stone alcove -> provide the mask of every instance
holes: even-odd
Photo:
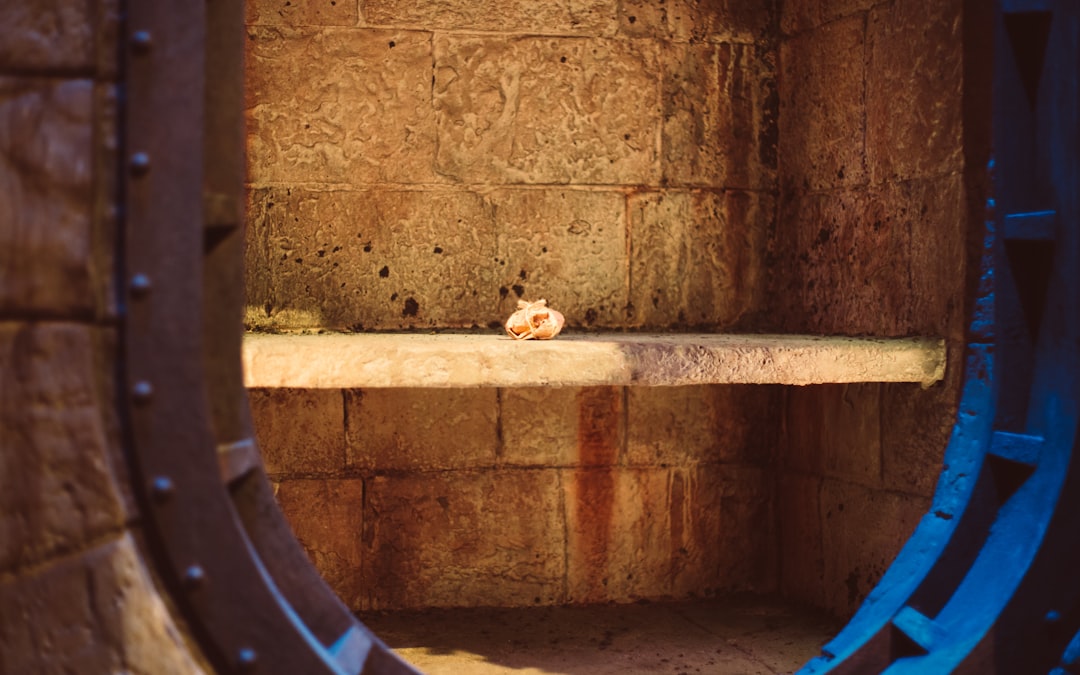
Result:
[[[274,332],[496,329],[520,297],[544,296],[568,317],[569,331],[753,332],[944,337],[954,359],[962,339],[968,227],[967,178],[962,139],[962,2],[853,2],[837,8],[814,2],[411,3],[373,0],[353,4],[249,3],[247,57],[249,180],[247,277],[249,329]],[[254,389],[252,395],[259,439],[283,509],[320,570],[353,609],[635,601],[752,591],[779,595],[850,616],[928,507],[958,397],[959,371],[952,367],[938,385],[855,383],[799,387],[715,384],[672,387]]]

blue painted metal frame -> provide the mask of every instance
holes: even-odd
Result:
[[[1080,404],[1080,144],[1078,136],[1080,45],[1080,5],[1073,0],[1003,0],[993,11],[993,140],[996,165],[989,163],[996,200],[987,199],[980,277],[971,304],[964,384],[959,411],[931,508],[882,579],[851,621],[800,673],[1080,673],[1080,459],[1077,434]],[[1047,243],[1047,256],[1018,264],[1006,249],[1015,241]],[[1045,297],[1027,297],[1010,284],[1047,273],[1038,263],[1051,262]],[[985,57],[986,37],[967,31],[965,40],[978,46],[965,50],[965,59]],[[983,32],[988,26],[978,21],[979,3],[966,2],[964,19]],[[1043,50],[1026,57],[1020,50]],[[981,86],[975,76],[967,86]]]

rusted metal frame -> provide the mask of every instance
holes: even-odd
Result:
[[[126,31],[124,200],[125,315],[123,321],[123,363],[132,474],[158,570],[207,656],[221,672],[344,673],[297,617],[277,589],[248,540],[220,477],[217,447],[205,382],[204,344],[200,329],[203,315],[203,140],[206,7],[201,2],[142,1],[129,3]]]

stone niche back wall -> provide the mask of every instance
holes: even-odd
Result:
[[[249,184],[247,279],[249,327],[271,329],[497,328],[521,298],[548,298],[574,328],[731,328],[758,313],[766,289],[760,272],[775,215],[777,105],[771,3],[701,2],[468,2],[418,3],[386,0],[325,4],[259,1],[248,3],[248,78]],[[775,588],[776,560],[771,463],[777,434],[755,420],[780,415],[778,391],[767,387],[692,387],[657,390],[612,388],[532,390],[253,390],[254,421],[280,504],[317,568],[353,609],[633,601]]]
[[[730,328],[762,309],[762,260],[775,217],[777,108],[771,2],[674,0],[664,3],[607,0],[414,3],[398,0],[325,3],[252,0],[248,3],[247,95],[250,169],[247,274],[249,327],[278,329],[314,328],[359,329],[498,327],[520,299],[545,297],[575,327]]]
[[[357,610],[466,606],[517,606],[650,600],[707,596],[740,591],[770,592],[776,588],[776,540],[773,481],[769,466],[778,439],[775,425],[763,427],[754,421],[778,409],[776,388],[757,386],[700,386],[671,388],[403,389],[337,390],[261,389],[250,391],[258,441],[280,505],[317,569],[349,606]]]

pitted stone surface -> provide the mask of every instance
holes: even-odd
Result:
[[[889,339],[795,336],[695,334],[611,334],[561,336],[551,341],[517,341],[505,336],[485,334],[399,334],[247,335],[244,347],[245,383],[250,387],[301,387],[324,388],[376,387],[494,387],[627,385],[670,386],[713,383],[796,384],[909,381],[931,384],[943,376],[945,350],[942,341],[929,339]]]
[[[211,672],[193,653],[162,599],[130,535],[125,535],[74,557],[66,558],[0,585],[0,634],[5,649],[0,650],[0,673],[122,672],[137,675],[190,675]]]
[[[880,0],[786,0],[779,2],[780,28],[781,32],[788,34],[799,32],[818,27],[825,23],[841,18],[869,10],[873,6],[881,4]]]
[[[867,33],[868,55],[866,91],[867,119],[867,160],[873,182],[901,180],[960,172],[963,168],[962,124],[963,44],[961,33],[961,2],[914,3],[909,2],[877,7],[869,13]],[[902,112],[897,110],[897,99],[906,102]]]
[[[300,1],[294,2],[290,0],[251,0],[245,3],[246,16],[245,21],[248,25],[339,26],[357,26],[359,18],[357,3],[346,1]]]
[[[744,314],[758,310],[763,300],[763,262],[768,224],[773,215],[772,199],[765,194],[736,192],[643,192],[629,198],[631,241],[631,301],[633,309],[631,325],[652,328],[674,325],[720,329],[732,326]]]
[[[874,488],[881,488],[882,460],[882,432],[881,385],[876,383],[830,385],[791,391],[788,395],[787,425],[801,431],[789,439],[789,451],[786,458],[787,467],[803,474],[832,477]]]
[[[775,552],[771,542],[770,492],[765,472],[739,467],[703,466],[694,468],[644,469],[603,468],[568,470],[566,476],[568,601],[573,603],[620,602],[692,595],[711,595],[721,591],[770,590]]]
[[[577,465],[581,460],[579,451],[580,401],[582,390],[576,387],[535,387],[531,388],[509,388],[500,391],[500,412],[502,439],[501,463],[511,465],[562,467]]]
[[[425,182],[433,181],[434,121],[431,105],[431,36],[421,32],[341,28],[252,26],[248,28],[246,90],[251,182],[359,184],[384,181]]]
[[[360,0],[364,22],[369,25],[409,26],[432,30],[490,31],[536,35],[572,35],[609,36],[615,33],[616,21],[611,1],[599,0],[443,0],[436,2],[417,3],[413,0]]]
[[[494,389],[436,389],[423,390],[389,388],[385,389],[348,390],[345,394],[349,444],[348,468],[382,471],[450,470],[494,466],[498,442],[496,393]]]
[[[669,465],[682,466],[721,462],[765,462],[773,451],[774,438],[759,422],[764,419],[774,419],[783,412],[772,389],[759,386],[694,385],[678,387],[632,387],[627,390],[627,445],[625,461],[628,465],[639,466]]]
[[[493,208],[483,196],[473,191],[351,190],[325,191],[290,188],[266,188],[251,190],[246,269],[249,307],[245,319],[252,327],[318,327],[362,329],[390,329],[431,326],[471,327],[476,321],[505,321],[497,312],[498,295],[491,280],[496,266]]]
[[[563,597],[565,526],[560,505],[562,489],[558,472],[551,469],[531,470],[463,471],[374,477],[367,484],[363,541],[364,609],[467,606],[523,606],[560,603]]]
[[[97,329],[76,324],[50,323],[38,324],[0,323],[0,446],[5,450],[0,453],[0,572],[32,565],[64,553],[76,551],[123,527],[126,517],[108,454],[108,437],[101,407],[113,404],[99,399],[99,356],[95,344]]]
[[[623,34],[636,37],[652,37],[677,41],[701,42],[706,41],[725,41],[748,42],[768,37],[774,10],[770,1],[748,2],[741,0],[668,0],[664,3],[653,0],[619,0],[619,27]]]
[[[887,485],[902,485],[908,491],[916,495],[931,497],[941,474],[945,452],[957,418],[960,389],[964,371],[958,363],[956,368],[947,369],[946,378],[929,389],[907,385],[893,384],[882,385],[882,407],[890,413],[882,417],[882,482]]]
[[[639,184],[655,182],[658,168],[656,142],[660,121],[657,48],[650,42],[592,39],[461,37],[436,34],[434,41],[435,67],[434,102],[438,133],[437,171],[457,181],[503,183]]]
[[[266,472],[272,475],[290,473],[315,474],[331,474],[345,469],[346,461],[343,394],[339,391],[322,389],[256,389],[248,392],[256,437]]]
[[[780,151],[786,168],[781,177],[781,185],[791,190],[801,189],[818,190],[867,183],[864,96],[865,58],[852,58],[863,53],[865,37],[863,16],[853,16],[830,23],[811,33],[799,35],[781,43],[779,58],[780,80],[785,83],[779,94],[779,135],[782,140]]]
[[[280,481],[275,491],[275,496],[297,539],[321,577],[330,585],[346,605],[353,609],[360,608],[363,591],[361,569],[365,558],[361,538],[364,515],[364,481],[357,479],[292,479]]]
[[[931,506],[931,499],[874,489],[835,480],[825,480],[822,487],[821,498],[824,561],[822,585],[825,597],[823,607],[838,616],[850,616],[874,586],[910,536],[921,518]]]
[[[663,107],[662,170],[665,185],[765,189],[774,188],[776,175],[777,113],[774,52],[758,45],[698,43],[672,43],[663,49],[661,62],[664,70],[662,103]]]
[[[908,334],[939,334],[957,343],[964,342],[967,319],[961,299],[965,293],[966,258],[965,221],[967,217],[964,202],[965,189],[963,175],[957,173],[947,176],[894,183],[883,194],[888,223],[893,227],[910,230],[910,269],[908,298],[909,308],[906,314]]]
[[[519,299],[536,300],[542,298],[565,316],[568,327],[614,327],[623,325],[628,294],[625,198],[619,191],[546,190],[499,190],[490,196],[496,219],[498,268],[495,275],[499,288],[499,317],[504,319],[513,312]]]
[[[92,119],[94,88],[90,80],[62,80],[0,77],[0,194],[6,195],[0,203],[0,308],[5,314],[20,313],[59,316],[86,315],[93,311],[94,297],[90,278],[92,183]]]
[[[776,56],[763,31],[773,22],[771,4],[674,0],[659,9],[636,2],[469,3],[453,0],[421,5],[393,0],[359,2],[359,26],[346,27],[353,8],[279,5],[262,0],[249,8],[248,101],[252,230],[268,218],[264,204],[295,200],[323,202],[315,224],[292,213],[278,217],[276,241],[256,232],[247,249],[248,327],[275,329],[367,329],[496,327],[512,312],[519,296],[544,297],[565,315],[570,326],[605,328],[678,326],[679,306],[644,323],[632,315],[628,196],[648,186],[659,195],[680,187],[736,187],[768,193],[776,188]],[[385,217],[381,194],[408,192],[424,215],[474,211],[477,199],[489,210],[497,235],[476,217],[431,218],[438,231],[414,222],[403,228],[418,235],[373,269],[365,258],[347,261],[319,243],[298,256],[308,232],[355,227],[371,241],[383,240],[383,254],[401,235]],[[750,288],[755,274],[734,251],[724,268],[746,275],[739,287]],[[678,235],[687,249],[718,248],[686,227]],[[452,230],[459,239],[472,238],[452,263],[442,235]],[[364,197],[342,196],[363,189]]]
[[[962,310],[956,299],[963,293],[964,238],[955,234],[964,214],[960,176],[951,176],[935,180],[917,180],[871,188],[824,193],[794,193],[781,206],[781,218],[795,229],[796,236],[784,242],[796,262],[785,282],[793,286],[779,298],[786,330],[830,333],[842,330],[878,335],[935,334],[962,335]]]

